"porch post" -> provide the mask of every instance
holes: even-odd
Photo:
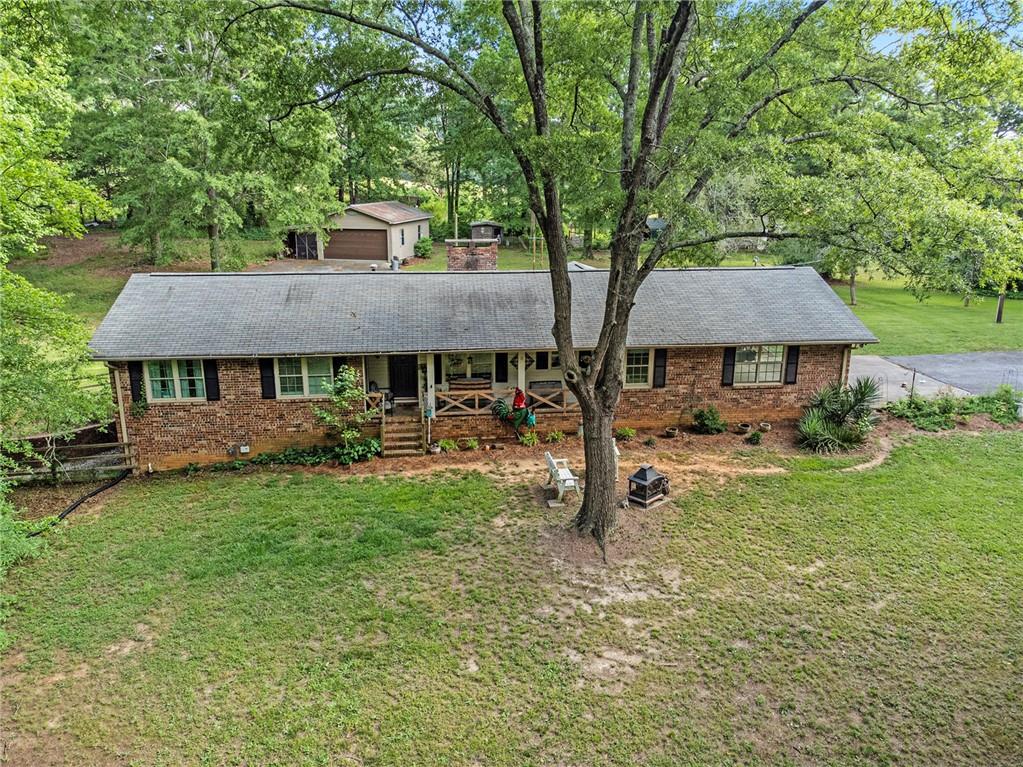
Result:
[[[430,413],[430,417],[435,419],[436,415],[435,380],[435,373],[434,354],[430,353],[425,355],[426,359],[426,367],[427,399],[426,406]]]
[[[526,389],[526,383],[525,379],[526,367],[525,362],[526,352],[522,350],[518,351],[517,373],[517,387],[524,392]]]

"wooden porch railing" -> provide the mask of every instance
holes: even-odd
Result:
[[[436,406],[435,415],[440,416],[461,416],[489,414],[492,404],[499,399],[509,398],[514,395],[512,388],[503,390],[488,390],[457,392],[435,392]],[[529,406],[537,413],[570,413],[579,411],[578,402],[569,401],[570,392],[567,388],[561,389],[543,389],[541,393],[535,390],[526,390],[527,402],[533,403]]]

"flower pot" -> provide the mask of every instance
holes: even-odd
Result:
[[[759,430],[765,433],[771,431],[772,425],[768,422],[759,422]]]
[[[752,424],[748,423],[737,423],[737,429],[738,433],[743,434],[748,434],[752,429]]]
[[[428,449],[430,453],[435,455],[441,452],[440,444],[434,443],[429,445]]]
[[[670,426],[665,429],[665,435],[669,438],[673,439],[677,437],[679,433],[679,427],[675,426]]]

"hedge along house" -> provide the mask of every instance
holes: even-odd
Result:
[[[551,334],[553,304],[547,272],[140,274],[132,276],[90,342],[95,357],[108,363],[117,402],[119,439],[132,443],[137,466],[165,469],[328,441],[310,408],[341,363],[359,370],[369,406],[383,406],[379,424],[386,453],[422,452],[427,440],[468,437],[489,439],[512,436],[509,428],[491,416],[491,403],[521,387],[535,411],[538,431],[576,431],[581,421],[578,406],[565,384]],[[846,380],[851,347],[877,341],[812,268],[655,270],[641,287],[632,316],[624,368],[625,386],[617,412],[618,424],[644,429],[689,424],[694,409],[714,404],[728,420],[779,420],[796,418],[812,393],[827,383]],[[599,333],[608,274],[605,270],[571,272],[574,300],[573,335],[583,362]]]
[[[334,215],[327,221],[325,237],[297,229],[289,230],[284,240],[285,256],[304,260],[343,259],[390,261],[395,258],[402,262],[414,256],[414,244],[421,238],[430,236],[429,222],[433,214],[397,201],[349,204],[343,215]]]

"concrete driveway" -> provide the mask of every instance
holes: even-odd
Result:
[[[969,392],[932,377],[918,373],[914,377],[914,371],[880,356],[872,355],[853,355],[850,362],[849,379],[853,381],[859,378],[869,377],[879,381],[882,400],[886,403],[898,400],[908,396],[912,390],[923,397],[932,397],[942,393],[951,393],[957,396],[967,396]]]
[[[887,357],[872,355],[853,355],[850,365],[850,381],[862,377],[873,377],[881,382],[882,396],[887,403],[909,395],[911,388],[921,395],[928,397],[947,392],[959,396],[988,393],[1002,384],[1008,384],[1017,389],[1023,389],[1023,352],[979,352],[973,353]]]
[[[372,271],[375,265],[377,271],[386,272],[390,268],[388,262],[356,259],[335,259],[309,260],[286,258],[274,259],[252,267],[247,271],[266,272],[357,272]]]

